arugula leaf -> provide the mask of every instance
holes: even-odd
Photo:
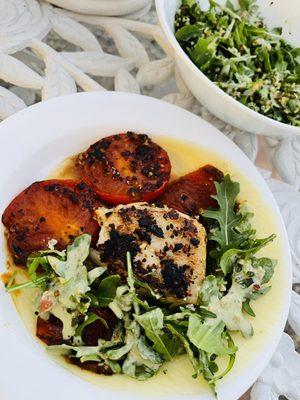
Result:
[[[228,364],[225,370],[220,373],[219,375],[215,376],[209,380],[209,384],[214,388],[217,381],[221,379],[229,373],[233,366],[235,362],[236,357],[236,353],[237,349],[229,333],[227,332],[225,332],[226,339],[228,344],[228,348],[232,351],[230,355],[229,354],[229,359]]]
[[[226,4],[225,2],[226,7],[232,10],[233,12],[234,10],[234,6],[230,0],[226,0]]]
[[[152,310],[156,308],[156,306],[150,306],[146,300],[142,300],[136,295],[133,299],[134,301],[144,309],[147,311],[148,311]]]
[[[130,290],[135,291],[135,287],[134,286],[135,282],[135,278],[133,272],[132,264],[131,260],[131,256],[130,252],[128,252],[126,253],[127,269],[127,283]]]
[[[140,307],[137,301],[133,300],[138,296],[136,296],[135,283],[135,277],[133,271],[130,252],[127,252],[126,254],[127,266],[127,283],[129,288],[129,292],[132,296],[133,302],[134,311],[137,316],[140,312]]]
[[[185,349],[180,339],[175,337],[167,330],[162,333],[161,338],[172,359],[177,356],[185,353]]]
[[[186,352],[193,367],[195,372],[193,376],[195,379],[202,373],[204,377],[208,382],[208,383],[215,392],[215,387],[214,374],[218,369],[217,365],[212,361],[210,360],[210,356],[204,351],[200,349],[196,349],[189,340],[183,327],[174,324],[166,323],[166,328],[170,330],[171,333],[179,338],[182,342],[185,348]],[[230,355],[231,363],[235,361],[231,359],[234,355],[234,354]],[[231,344],[228,339],[229,347]]]
[[[122,285],[118,287],[117,286],[116,294],[114,299],[110,304],[109,302],[109,307],[115,314],[119,319],[123,319],[126,314],[127,313],[131,311],[134,299],[135,293],[129,292],[129,289],[127,285]]]
[[[93,361],[100,362],[102,361],[100,357],[98,357],[100,356],[96,354],[93,354],[89,355],[80,357],[80,362],[83,363],[89,361]]]
[[[12,281],[7,287],[7,292],[12,292],[18,290],[29,288],[39,288],[42,290],[46,290],[48,284],[54,276],[52,269],[48,261],[48,255],[54,255],[60,259],[64,259],[66,252],[64,251],[59,251],[52,249],[40,251],[31,254],[28,258],[26,263],[28,270],[29,275],[31,279],[29,281],[16,285],[12,285]],[[38,275],[37,270],[40,266],[45,273]]]
[[[146,343],[145,339],[141,335],[130,351],[122,366],[122,372],[130,376],[139,380],[146,380],[155,375],[158,371],[162,364],[162,360],[160,358]]]
[[[173,357],[169,347],[170,343],[167,337],[163,335],[162,330],[164,326],[164,316],[162,310],[159,308],[155,308],[155,309],[135,317],[136,321],[144,328],[145,334],[153,343],[153,349],[163,356],[167,360],[171,360]]]
[[[122,371],[122,369],[119,363],[115,361],[107,360],[106,359],[106,364],[110,367],[114,374],[120,374]]]
[[[156,374],[162,364],[162,359],[156,351],[147,345],[145,338],[140,332],[138,328],[138,323],[135,321],[126,320],[126,332],[125,345],[119,351],[119,356],[124,357],[125,355],[125,359],[122,365],[122,372],[127,375],[140,380],[145,380]],[[113,349],[109,353],[111,358],[111,353],[116,357]]]
[[[239,183],[231,181],[230,175],[226,175],[222,183],[215,182],[217,194],[213,198],[217,200],[219,206],[219,210],[205,210],[204,217],[218,222],[218,228],[212,228],[209,236],[209,240],[216,243],[216,248],[210,252],[210,256],[219,260],[219,265],[224,275],[231,273],[234,265],[239,257],[247,258],[252,256],[262,248],[275,239],[276,235],[270,235],[269,237],[261,239],[255,239],[255,230],[250,226],[249,219],[254,215],[242,209],[236,212],[236,200],[240,190]]]
[[[237,351],[237,348],[233,348],[225,347],[224,342],[224,335],[225,323],[221,321],[212,322],[211,320],[202,322],[202,320],[196,314],[190,315],[188,328],[187,335],[189,339],[197,348],[202,350],[208,353],[215,354],[219,355],[232,354]]]
[[[47,347],[47,351],[49,351],[53,354],[62,355],[71,355],[77,358],[79,358],[93,355],[97,354],[99,350],[99,346],[74,346],[63,344],[61,345],[52,345]]]
[[[106,329],[109,329],[108,325],[105,319],[92,312],[89,312],[87,315],[87,319],[80,325],[77,328],[75,334],[77,336],[81,336],[85,327],[89,325],[98,320],[100,320],[103,325]]]
[[[214,39],[216,38],[212,37],[208,39],[200,37],[197,42],[194,48],[190,53],[190,56],[193,61],[202,71],[208,68],[215,54],[215,50],[216,46]]]
[[[253,0],[239,0],[239,4],[241,9],[244,10],[249,11],[253,5]]]
[[[97,297],[94,292],[90,291],[91,292],[86,293],[86,297],[89,299],[91,307],[92,306],[99,306],[98,298]]]
[[[38,260],[41,264],[43,266],[47,260],[46,256],[51,255],[55,256],[60,259],[64,260],[66,257],[66,250],[59,251],[54,249],[55,248],[49,248],[51,249],[42,250],[34,252],[31,254],[29,256],[26,263],[28,269],[30,269],[30,264],[33,262],[37,262]]]
[[[37,278],[37,270],[40,265],[45,272],[49,272],[49,264],[47,258],[48,257],[42,256],[38,254],[35,258],[32,254],[27,260],[27,266],[29,275],[32,280],[38,279]]]
[[[165,326],[169,331],[179,339],[180,339],[184,346],[187,354],[191,363],[193,366],[197,375],[198,376],[201,372],[201,368],[199,368],[199,363],[195,356],[190,343],[183,330],[180,326],[176,325],[176,326],[170,323],[166,323]]]
[[[199,25],[185,25],[176,32],[176,38],[181,41],[185,41],[190,39],[200,34],[201,28]]]
[[[209,310],[213,312],[217,315],[216,321],[221,320],[225,323],[226,328],[231,331],[240,331],[245,337],[249,337],[253,335],[253,329],[249,321],[245,317],[242,312],[242,305],[246,298],[248,298],[253,291],[252,284],[245,288],[240,282],[241,280],[240,273],[235,273],[232,277],[232,284],[228,292],[222,296],[219,294],[214,294],[210,297],[209,304]],[[244,277],[243,273],[242,277]]]
[[[58,257],[51,255],[46,256],[49,264],[57,276],[52,281],[50,291],[55,299],[50,312],[63,322],[63,328],[62,332],[64,340],[69,340],[75,333],[78,323],[76,317],[83,314],[86,314],[89,307],[89,301],[82,301],[83,298],[87,299],[86,293],[90,291],[87,268],[84,263],[88,256],[91,240],[91,235],[85,234],[77,237],[72,244],[67,247],[64,258]],[[60,296],[54,296],[57,292]]]
[[[229,246],[238,248],[241,241],[241,235],[233,229],[238,225],[239,221],[235,212],[235,207],[237,196],[240,190],[240,186],[238,182],[232,182],[230,176],[227,174],[222,182],[215,182],[216,190],[217,194],[212,196],[218,203],[220,209],[214,210],[206,210],[203,215],[206,218],[217,220],[220,228],[215,230],[210,235],[210,240],[217,242],[220,248],[220,253],[223,253]]]
[[[264,275],[261,281],[261,285],[263,285],[269,282],[272,277],[274,273],[274,269],[276,265],[277,261],[272,260],[266,257],[261,257],[263,258],[253,258],[252,263],[253,267],[256,268],[262,268],[264,271]]]
[[[90,284],[91,284],[105,272],[106,272],[106,268],[102,267],[98,267],[94,268],[88,272],[88,280]]]
[[[144,282],[141,281],[135,278],[134,277],[134,281],[136,285],[143,289],[145,289],[146,292],[150,293],[150,295],[156,299],[158,299],[162,296],[161,295],[157,293],[152,289],[148,283]]]
[[[242,310],[246,313],[253,317],[257,316],[256,315],[252,308],[251,308],[250,304],[250,300],[249,298],[245,300],[242,305]]]
[[[198,306],[195,308],[195,312],[196,310],[197,315],[201,316],[201,318],[215,318],[217,317],[216,314],[206,309],[207,308],[199,307]]]
[[[274,233],[268,237],[263,239],[258,239],[254,240],[251,247],[246,249],[238,249],[234,248],[226,251],[222,256],[220,262],[220,266],[222,270],[225,275],[232,272],[233,267],[238,257],[248,257],[254,254],[271,242],[277,237]]]
[[[119,360],[125,356],[131,349],[133,345],[133,341],[126,343],[125,345],[116,349],[112,349],[107,351],[106,354],[107,358],[108,356],[110,360]]]
[[[115,299],[117,288],[119,284],[120,280],[120,276],[118,275],[111,275],[102,280],[96,292],[97,300],[98,298],[98,303],[100,307],[106,307]]]

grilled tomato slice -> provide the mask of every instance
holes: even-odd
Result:
[[[168,155],[165,150],[155,143],[146,135],[129,132],[121,134],[113,135],[102,139],[90,146],[87,151],[78,156],[77,163],[81,172],[81,179],[90,185],[103,201],[112,205],[125,204],[140,201],[152,202],[162,194],[166,187],[170,178],[171,166]]]
[[[65,342],[62,335],[63,323],[58,318],[51,314],[50,313],[48,320],[45,320],[39,317],[37,319],[36,336],[46,344],[49,346],[52,345],[59,345]]]
[[[216,190],[214,181],[219,181],[223,179],[223,173],[216,168],[210,165],[205,165],[197,170],[182,177],[172,182],[167,188],[163,195],[160,197],[159,202],[186,214],[192,216],[198,214],[203,210],[210,207],[217,208],[217,202],[210,196],[216,194]]]
[[[8,231],[8,244],[14,258],[16,264],[25,264],[28,257],[32,252],[39,250],[46,249],[51,238],[57,240],[57,249],[63,249],[77,236],[83,233],[88,233],[92,235],[95,244],[99,230],[99,225],[93,218],[93,210],[100,205],[98,197],[91,188],[84,183],[68,180],[45,180],[47,181],[35,182],[17,196],[6,209],[2,217],[2,221]]]

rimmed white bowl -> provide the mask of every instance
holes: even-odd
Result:
[[[181,0],[156,0],[156,7],[159,21],[168,41],[174,52],[174,57],[183,79],[190,90],[197,99],[213,114],[222,120],[240,129],[257,134],[262,134],[278,138],[286,138],[289,136],[300,135],[300,128],[276,121],[252,110],[245,106],[223,91],[201,72],[182,49],[174,35],[174,18],[176,11],[181,3]],[[270,27],[279,26],[283,27],[283,34],[286,39],[291,41],[296,46],[300,47],[300,31],[299,27],[300,13],[300,2],[296,0],[277,1],[273,2],[265,0],[256,0],[262,14]],[[219,0],[219,3],[225,3],[225,0]]]
[[[125,16],[138,11],[150,4],[150,0],[87,0],[81,1],[75,0],[45,0],[55,5],[66,9],[72,11],[84,14],[94,15],[113,16]]]
[[[237,335],[239,349],[236,365],[230,374],[218,386],[219,400],[237,400],[257,378],[268,362],[278,343],[284,327],[289,307],[291,287],[291,263],[288,239],[279,210],[269,189],[258,171],[240,149],[215,128],[195,115],[165,102],[138,95],[110,92],[90,92],[56,98],[30,107],[12,116],[0,124],[0,214],[15,195],[35,180],[45,179],[53,168],[66,158],[81,151],[100,138],[118,132],[130,130],[149,134],[162,141],[164,136],[189,142],[190,153],[197,145],[205,150],[205,154],[211,152],[237,171],[236,176],[242,173],[247,181],[242,185],[255,188],[249,192],[254,194],[253,202],[265,204],[257,218],[264,218],[266,213],[271,213],[271,226],[265,226],[266,234],[270,230],[277,233],[277,241],[271,244],[280,250],[280,261],[272,282],[273,287],[269,294],[256,301],[254,307],[258,315],[254,322],[255,336],[247,341]],[[168,364],[168,374],[155,377],[146,383],[134,381],[127,377],[114,378],[99,377],[99,385],[95,386],[64,369],[46,355],[43,348],[25,329],[11,298],[0,284],[0,351],[1,355],[0,398],[7,400],[61,400],[65,399],[114,400],[118,398],[125,400],[158,399],[189,400],[197,399],[208,400],[215,399],[206,384],[191,379],[192,369],[187,363],[184,367],[172,368],[172,363]],[[3,232],[0,232],[0,273],[5,270],[6,257]],[[183,374],[194,388],[192,393],[184,380],[179,390],[176,383]],[[189,154],[182,154],[182,145],[176,153],[183,164],[188,162]],[[197,153],[197,166],[203,165],[203,159]],[[145,394],[143,390],[147,385],[152,389],[151,394]],[[168,393],[163,382],[168,383]]]

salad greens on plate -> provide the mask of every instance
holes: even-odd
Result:
[[[269,283],[274,271],[275,261],[265,257],[260,257],[255,254],[274,239],[274,235],[259,240],[251,224],[252,215],[244,206],[238,205],[239,184],[235,182],[227,174],[222,182],[215,183],[217,191],[215,197],[220,207],[216,210],[206,210],[203,215],[208,231],[208,243],[207,274],[199,290],[199,300],[197,304],[175,303],[166,302],[155,289],[135,277],[134,257],[127,251],[127,277],[124,281],[118,274],[110,275],[106,267],[101,263],[96,250],[91,248],[91,236],[87,234],[80,235],[64,251],[56,251],[52,243],[51,248],[32,254],[28,259],[28,271],[30,279],[27,283],[15,284],[11,281],[7,287],[8,292],[34,287],[39,289],[37,314],[46,321],[50,313],[62,321],[63,344],[48,346],[49,351],[61,354],[80,363],[95,361],[109,369],[114,374],[124,374],[139,380],[145,380],[156,374],[166,362],[182,354],[186,354],[194,370],[193,377],[203,376],[214,391],[216,382],[227,374],[233,366],[238,349],[231,336],[230,331],[237,331],[247,338],[254,334],[250,320],[255,314],[251,307],[251,302],[267,292],[270,288]],[[88,326],[98,321],[104,329],[109,329],[106,319],[97,314],[96,309],[108,309],[114,314],[116,321],[111,337],[106,340],[100,338],[95,346],[85,346],[83,335]],[[227,358],[227,368],[219,370],[218,360],[221,356]]]
[[[230,0],[227,0],[224,6],[213,0],[209,0],[209,10],[202,10],[197,0],[183,0],[175,16],[175,35],[180,45],[198,68],[213,82],[228,94],[251,109],[280,122],[300,127],[300,48],[295,48],[282,38],[282,28],[269,29],[259,14],[255,0],[239,0],[239,8],[235,8]]]

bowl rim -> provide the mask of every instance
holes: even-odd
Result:
[[[67,10],[88,15],[92,15],[95,14],[100,16],[109,17],[109,16],[116,17],[125,17],[135,13],[141,10],[142,8],[147,6],[147,1],[149,2],[149,0],[139,0],[140,4],[137,1],[131,5],[132,1],[130,0],[118,0],[118,5],[114,4],[109,4],[109,1],[101,0],[96,1],[94,0],[86,0],[81,4],[76,0],[45,0],[49,3],[58,6],[63,7]]]
[[[211,131],[212,136],[219,137],[220,146],[217,152],[223,154],[226,160],[229,146],[231,155],[236,157],[235,166],[240,159],[247,169],[244,175],[249,178],[254,175],[256,179],[255,186],[264,199],[269,201],[274,213],[274,217],[280,233],[281,241],[285,246],[284,253],[287,258],[287,279],[282,312],[273,331],[273,335],[269,343],[264,344],[263,350],[259,350],[260,358],[260,363],[251,370],[251,362],[246,374],[237,376],[241,379],[234,389],[239,395],[247,390],[262,371],[269,361],[279,342],[288,315],[292,285],[292,265],[287,233],[284,224],[279,208],[268,186],[253,164],[239,148],[216,128],[196,115],[177,106],[150,97],[127,93],[109,92],[101,92],[78,93],[59,97],[42,102],[29,107],[13,115],[0,124],[0,154],[5,155],[0,162],[12,158],[5,145],[9,142],[13,142],[22,136],[23,140],[13,148],[15,157],[28,151],[30,157],[35,156],[37,151],[41,150],[41,145],[49,147],[55,138],[63,137],[67,140],[71,131],[71,135],[77,135],[77,141],[82,145],[81,140],[88,140],[81,135],[83,122],[88,135],[96,135],[94,130],[96,126],[98,133],[98,124],[107,131],[116,130],[115,125],[122,123],[123,129],[131,129],[124,125],[123,117],[127,122],[132,106],[137,116],[140,111],[149,118],[149,122],[136,122],[140,131],[148,129],[155,130],[159,120],[159,130],[154,134],[173,136],[190,142],[197,137],[201,141],[199,130],[201,126]],[[32,368],[27,369],[23,372],[22,379],[36,370],[51,372],[51,376],[58,376],[56,383],[68,383],[74,399],[79,400],[84,390],[90,399],[95,399],[102,394],[109,400],[115,400],[115,395],[119,392],[93,386],[67,371],[48,357],[44,355],[38,343],[33,343],[32,337],[19,319],[20,317],[10,298],[0,286],[0,303],[4,305],[0,314],[0,337],[6,338],[0,344],[0,348],[4,357],[3,361],[8,367],[13,361],[9,344],[13,344],[15,349],[22,348],[22,355],[16,368],[21,368],[26,355],[33,364]],[[179,127],[174,129],[174,120],[171,116],[178,120],[191,121],[192,130],[191,137],[186,137],[181,123]],[[124,391],[122,395],[123,399],[155,399],[154,395],[150,397]],[[18,385],[14,386],[6,398],[12,400],[21,399]],[[33,137],[29,140],[35,144],[26,144],[26,139],[22,133],[31,126],[33,130]],[[7,385],[9,381],[7,374],[0,374],[0,382],[4,386],[3,391],[7,390]],[[166,395],[165,399],[188,400],[188,396]],[[58,123],[61,129],[52,136],[48,135]],[[36,390],[44,390],[43,380],[36,383]],[[52,389],[56,390],[56,385],[45,394],[45,400],[51,399]],[[115,109],[120,109],[121,118],[116,122]],[[5,183],[7,176],[8,170],[2,170],[5,177],[0,182]],[[155,111],[159,117],[156,122],[152,122]],[[173,134],[165,133],[162,126],[172,126],[166,129]],[[0,203],[0,210],[5,202],[3,196]],[[68,154],[74,154],[66,143]],[[7,187],[2,184],[2,192],[7,192]],[[103,117],[98,113],[99,107],[103,112]],[[141,117],[135,117],[131,119],[140,121]],[[17,395],[13,395],[13,390],[18,390]],[[9,170],[11,174],[20,171]],[[236,398],[225,396],[226,400]],[[10,322],[5,327],[7,317]],[[111,120],[113,112],[113,122],[106,122]],[[36,350],[32,353],[33,345]],[[17,189],[13,183],[13,190]],[[32,147],[31,153],[27,150]],[[89,121],[94,116],[95,120]],[[45,123],[48,118],[49,124]],[[12,375],[9,379],[14,380]],[[105,109],[109,114],[108,118]]]
[[[295,126],[284,123],[263,115],[263,114],[253,110],[240,102],[220,88],[205,75],[192,61],[184,51],[177,40],[174,33],[171,30],[166,18],[165,11],[165,5],[169,3],[167,0],[155,0],[156,9],[160,25],[169,43],[172,47],[176,54],[180,56],[181,60],[186,64],[191,71],[197,74],[211,86],[212,86],[215,91],[218,95],[223,97],[227,101],[239,108],[243,113],[247,112],[251,117],[260,119],[269,125],[275,125],[279,131],[281,128],[283,131],[283,135],[286,139],[290,136],[294,136],[300,135],[300,127]],[[259,133],[260,134],[264,134],[263,132]]]

